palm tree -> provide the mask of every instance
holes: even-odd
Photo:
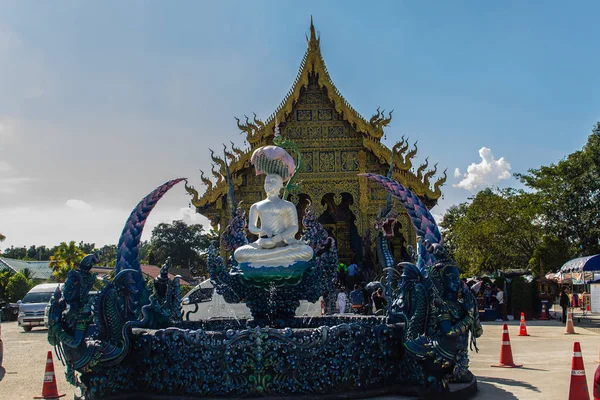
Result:
[[[70,241],[68,245],[66,242],[61,242],[53,256],[50,257],[49,267],[53,269],[53,276],[57,281],[62,282],[65,280],[69,271],[76,268],[85,255],[85,253],[76,245],[75,241]]]
[[[33,271],[29,268],[23,268],[20,272],[28,279],[30,280],[33,279],[34,275]]]

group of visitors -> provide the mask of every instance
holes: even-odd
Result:
[[[590,304],[588,299],[586,303],[586,293],[579,294],[575,292],[569,295],[569,287],[563,287],[560,297],[559,304],[562,309],[562,322],[566,324],[567,316],[567,312],[568,308],[578,308],[585,309],[586,304]]]
[[[337,281],[340,286],[347,287],[353,287],[361,282],[361,278],[359,269],[358,265],[355,263],[348,265],[339,262],[337,270]]]
[[[359,283],[354,285],[353,289],[349,294],[350,301],[352,312],[356,314],[367,315],[373,314],[378,315],[382,314],[387,304],[387,300],[383,292],[382,286],[371,292],[364,287],[366,286],[364,282]],[[339,314],[345,314],[347,306],[348,298],[345,287],[342,287],[337,296],[337,306]]]
[[[484,309],[495,309],[497,314],[496,322],[507,321],[507,312],[506,301],[503,289],[500,287],[489,285],[491,284],[486,284],[483,291],[484,303]]]

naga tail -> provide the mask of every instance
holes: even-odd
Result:
[[[427,208],[416,195],[415,195],[408,189],[393,179],[380,175],[369,173],[357,174],[379,184],[403,205],[412,221],[417,231],[417,236],[420,236],[424,241],[430,245],[442,245],[442,238],[435,220]],[[425,261],[430,261],[428,253],[424,251]]]
[[[140,240],[145,223],[148,216],[156,204],[170,188],[186,178],[179,178],[167,182],[156,189],[141,200],[132,212],[129,217],[122,232],[117,249],[116,271],[117,275],[121,270],[130,269],[140,271],[139,252],[139,248]]]

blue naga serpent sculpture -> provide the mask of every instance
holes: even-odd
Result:
[[[239,301],[243,297],[255,316],[254,324],[245,323],[232,330],[225,320],[183,321],[178,279],[169,280],[167,264],[152,285],[144,281],[139,265],[138,248],[144,223],[155,204],[179,179],[165,183],[141,201],[130,215],[119,241],[115,274],[95,299],[89,294],[96,279],[90,268],[99,261],[99,254],[90,254],[83,259],[77,269],[69,272],[63,291],[57,290],[50,305],[48,339],[67,366],[67,381],[81,388],[85,399],[96,399],[119,394],[218,396],[309,394],[326,394],[374,389],[396,385],[427,385],[434,390],[446,387],[446,383],[469,380],[468,351],[482,332],[473,295],[461,291],[457,267],[444,253],[439,231],[427,208],[410,191],[391,179],[369,174],[368,178],[380,183],[406,208],[420,236],[415,264],[402,263],[403,271],[399,286],[390,280],[387,290],[393,300],[388,317],[345,317],[301,318],[293,317],[300,298],[315,302],[324,290],[330,289],[337,260],[335,244],[309,207],[303,219],[305,230],[303,238],[315,251],[314,265],[303,274],[303,279],[287,290],[255,281],[245,285],[234,265],[226,265],[214,245],[209,249],[208,265],[214,285],[227,301]],[[221,241],[221,248],[230,252],[245,242],[245,217],[239,208]]]
[[[66,364],[66,372],[67,380],[74,385],[78,384],[75,371],[82,372],[81,379],[83,387],[101,387],[108,379],[97,373],[98,369],[118,365],[127,355],[131,346],[130,339],[131,329],[135,327],[159,327],[167,324],[171,319],[181,320],[182,315],[179,303],[179,290],[178,279],[171,281],[166,278],[168,266],[161,268],[161,276],[157,278],[154,284],[155,290],[152,296],[141,272],[138,253],[141,235],[146,219],[156,204],[167,191],[184,179],[176,179],[165,183],[145,197],[133,210],[127,221],[118,244],[115,274],[113,281],[105,280],[106,284],[95,299],[88,295],[96,279],[96,275],[90,271],[93,265],[99,262],[100,252],[88,255],[82,260],[77,269],[69,271],[63,290],[57,289],[50,304],[48,324],[48,339],[50,344],[54,346],[57,354]],[[93,369],[97,372],[91,374],[85,374]]]
[[[418,238],[415,264],[403,262],[398,265],[403,269],[399,284],[395,285],[388,279],[388,289],[393,300],[390,309],[390,321],[405,322],[404,347],[409,357],[422,366],[425,379],[433,386],[441,385],[445,387],[448,382],[468,381],[473,377],[468,368],[468,348],[477,350],[476,340],[483,332],[479,319],[477,303],[474,295],[470,290],[462,291],[457,265],[447,256],[442,243],[442,238],[434,218],[418,197],[402,185],[389,177],[373,174],[359,174],[385,187],[386,191],[403,205],[416,229]]]

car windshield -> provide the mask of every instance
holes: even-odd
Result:
[[[53,294],[52,292],[40,292],[36,293],[29,293],[22,299],[22,303],[48,303],[51,298]]]

